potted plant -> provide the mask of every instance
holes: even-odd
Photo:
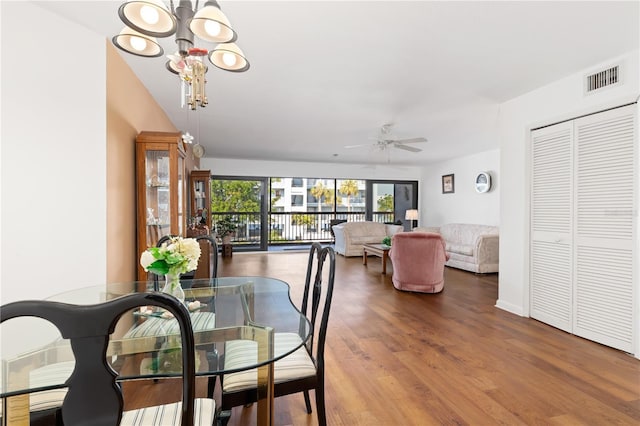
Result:
[[[236,232],[237,227],[236,223],[232,220],[231,216],[226,216],[216,222],[216,231],[217,235],[222,239],[223,244],[229,244],[231,240],[231,236]]]

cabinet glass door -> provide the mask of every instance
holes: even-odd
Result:
[[[146,190],[147,228],[147,247],[154,246],[159,239],[164,236],[170,234],[171,224],[171,213],[169,151],[165,150],[146,150],[145,166],[147,181]]]
[[[178,177],[177,181],[178,185],[177,193],[178,197],[178,235],[185,235],[186,228],[184,228],[186,222],[184,197],[185,197],[186,182],[185,175],[185,168],[184,159],[179,156],[178,159]]]

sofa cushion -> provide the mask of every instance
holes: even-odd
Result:
[[[381,223],[371,222],[349,222],[343,225],[352,238],[352,239],[366,237],[380,236],[380,240],[386,236],[386,229],[385,225]]]
[[[384,237],[385,236],[377,236],[373,235],[375,236],[360,236],[352,237],[351,242],[353,244],[363,244],[380,243]]]
[[[445,241],[458,244],[475,244],[476,238],[480,235],[495,234],[499,234],[499,230],[498,227],[484,225],[468,224],[449,223],[440,226],[440,233],[445,240]]]
[[[474,247],[472,245],[462,244],[451,243],[447,243],[447,245],[446,249],[448,252],[460,254],[470,256],[472,256],[474,251]]]

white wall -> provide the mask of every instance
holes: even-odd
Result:
[[[430,165],[424,169],[420,191],[422,201],[421,205],[419,226],[439,226],[445,223],[467,223],[500,226],[500,150],[492,150]],[[486,193],[477,193],[474,186],[476,175],[482,171],[489,172],[492,179],[492,189]],[[442,175],[454,174],[454,193],[442,194]]]
[[[500,274],[498,307],[520,315],[529,316],[529,272],[528,268],[529,246],[529,137],[530,129],[543,124],[549,124],[606,108],[623,104],[636,99],[640,91],[639,77],[640,73],[638,50],[602,63],[502,104],[500,116],[501,175],[500,226]],[[587,96],[583,95],[583,79],[585,75],[617,63],[624,63],[624,83]]]
[[[2,73],[2,100],[0,144],[1,168],[1,204],[0,303],[29,298],[42,298],[67,290],[91,284],[105,284],[106,276],[106,105],[105,78],[106,70],[105,39],[94,33],[30,3],[18,2],[1,2],[1,36],[3,40],[1,53]],[[64,57],[63,46],[72,46],[75,59]]]

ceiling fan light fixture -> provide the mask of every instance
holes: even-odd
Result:
[[[209,54],[209,59],[212,64],[221,69],[233,72],[243,72],[249,69],[250,65],[240,48],[234,43],[223,43],[215,47]]]
[[[177,22],[175,17],[161,0],[132,0],[124,3],[119,7],[118,12],[121,20],[129,27],[145,35],[155,37],[166,37],[176,32]]]
[[[124,27],[119,34],[113,37],[112,41],[115,46],[131,54],[144,57],[155,57],[162,56],[164,52],[163,48],[158,43],[155,37],[147,36],[128,27]]]
[[[217,43],[226,43],[236,41],[237,35],[233,29],[227,17],[221,10],[218,4],[215,0],[210,0],[205,3],[204,7],[195,14],[189,23],[189,27],[192,32],[200,38],[206,41]]]

